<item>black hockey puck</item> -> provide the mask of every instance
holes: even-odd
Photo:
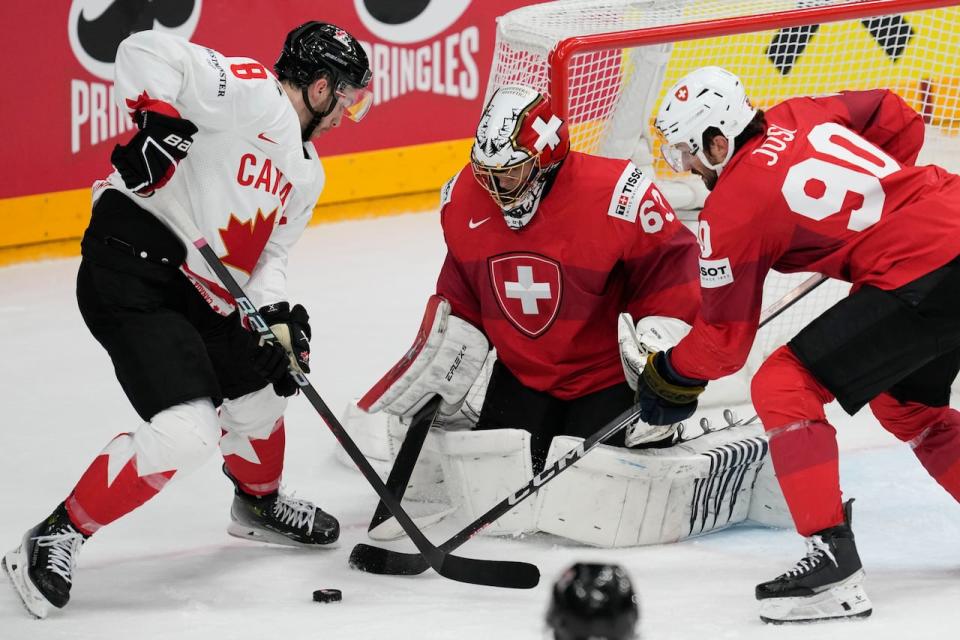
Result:
[[[313,600],[317,602],[327,603],[330,602],[338,602],[342,600],[342,594],[340,590],[336,589],[318,589],[313,592]]]

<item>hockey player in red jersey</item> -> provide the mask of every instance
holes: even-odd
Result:
[[[231,57],[154,30],[134,34],[119,45],[115,64],[117,103],[129,109],[139,131],[110,156],[117,171],[94,187],[94,208],[83,242],[77,289],[78,304],[88,328],[109,354],[124,392],[144,422],[110,441],[51,515],[24,535],[20,547],[6,555],[2,563],[28,610],[39,618],[68,603],[79,548],[94,532],[150,500],[172,479],[196,469],[220,446],[225,472],[235,487],[228,532],[239,537],[300,546],[328,545],[339,538],[338,520],[306,500],[293,499],[279,491],[284,455],[284,413],[287,397],[298,389],[287,370],[292,365],[309,372],[310,328],[307,310],[286,300],[286,254],[304,230],[323,185],[323,170],[311,142],[346,118],[359,119],[370,105],[368,59],[356,39],[334,25],[310,21],[289,33],[273,74],[253,59]],[[234,303],[176,221],[178,211],[185,211],[257,305],[281,343],[264,343],[241,325]]]
[[[638,384],[644,418],[655,423],[674,422],[692,414],[705,383],[737,371],[745,362],[757,329],[763,282],[768,271],[815,272],[854,284],[849,296],[821,315],[768,358],[752,380],[752,400],[769,436],[773,464],[799,533],[807,538],[808,554],[789,572],[756,588],[764,620],[783,621],[870,615],[871,605],[862,587],[863,574],[850,525],[852,501],[841,502],[836,435],[822,408],[835,398],[851,416],[867,403],[882,426],[911,446],[924,468],[955,498],[960,500],[960,414],[949,407],[950,387],[960,368],[960,178],[935,166],[915,166],[924,136],[923,119],[896,94],[886,90],[851,91],[820,97],[790,99],[763,112],[753,109],[737,76],[714,66],[692,72],[669,89],[654,124],[663,137],[663,157],[677,170],[698,173],[711,191],[699,218],[702,309],[690,333],[673,349],[651,355]]]
[[[542,468],[553,435],[588,436],[634,402],[618,352],[618,315],[628,311],[634,320],[654,316],[669,324],[691,322],[699,305],[695,238],[676,217],[655,186],[632,162],[570,152],[567,125],[551,111],[547,97],[526,86],[503,86],[494,93],[484,108],[469,163],[441,189],[441,222],[448,251],[420,334],[413,350],[360,401],[360,408],[410,416],[435,393],[454,405],[463,399],[493,346],[498,354],[475,429],[521,429],[529,432],[534,470]],[[652,433],[645,425],[628,435],[632,444],[670,437],[670,428]]]

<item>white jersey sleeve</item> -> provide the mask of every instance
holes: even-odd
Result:
[[[257,84],[248,81],[258,76],[267,77],[266,67],[249,58],[226,58],[214,50],[197,45],[179,37],[155,31],[141,31],[125,39],[118,48],[115,67],[115,98],[120,107],[132,111],[137,103],[146,100],[159,100],[170,104],[184,117],[202,129],[210,131],[222,131],[255,126],[264,115],[265,99]]]
[[[171,180],[151,197],[145,199],[129,191],[116,171],[94,189],[117,188],[166,224],[183,240],[188,252],[182,270],[214,310],[225,315],[234,310],[234,302],[193,244],[197,238],[180,229],[178,213],[185,211],[204,238],[257,306],[286,299],[286,267],[288,251],[306,226],[323,186],[323,171],[312,144],[302,142],[300,120],[286,92],[268,68],[249,58],[229,57],[170,34],[145,30],[129,37],[119,46],[115,68],[117,102],[125,109],[149,108],[152,100],[166,103],[199,128],[186,159],[180,162]]]

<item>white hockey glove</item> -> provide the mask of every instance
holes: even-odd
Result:
[[[650,316],[643,318],[634,326],[633,319],[629,313],[621,313],[618,319],[618,338],[621,360],[626,380],[632,389],[636,389],[638,379],[642,372],[649,355],[658,351],[664,351],[676,345],[690,330],[691,326],[684,321],[669,317],[657,316]],[[627,447],[637,447],[647,443],[665,440],[678,430],[679,423],[655,426],[639,421],[628,427],[625,434],[625,443]]]
[[[480,372],[489,352],[489,342],[479,330],[460,318],[450,315],[451,305],[440,296],[433,295],[430,299],[414,343],[401,360],[359,400],[358,406],[371,414],[381,410],[394,415],[408,417],[413,415],[436,393],[443,398],[440,409],[441,414],[450,415],[458,409]]]
[[[648,356],[653,353],[666,350],[676,345],[691,329],[691,325],[679,319],[661,316],[648,316],[638,321],[635,327],[630,313],[621,313],[618,319],[618,337],[620,356],[626,380],[631,388],[636,390],[638,379],[644,369]]]

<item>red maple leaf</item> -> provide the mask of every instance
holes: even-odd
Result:
[[[255,266],[274,228],[274,224],[277,213],[277,207],[266,217],[259,208],[253,219],[241,223],[232,213],[225,229],[219,230],[226,254],[220,259],[226,264],[250,274]]]

